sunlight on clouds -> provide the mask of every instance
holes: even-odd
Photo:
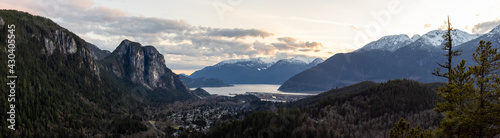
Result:
[[[240,5],[234,6],[234,10],[225,14],[223,20],[219,19],[210,2],[187,1],[177,2],[155,2],[148,0],[137,2],[128,1],[78,0],[6,0],[1,2],[2,8],[12,8],[48,17],[62,26],[76,33],[87,41],[107,50],[113,50],[123,39],[127,39],[138,42],[144,45],[153,45],[163,54],[169,67],[175,70],[192,70],[215,64],[220,61],[229,59],[263,57],[274,58],[307,57],[320,57],[325,59],[337,53],[351,52],[367,43],[386,35],[399,34],[422,34],[440,27],[448,14],[455,28],[474,33],[484,33],[500,23],[498,14],[500,2],[482,0],[472,3],[468,1],[435,1],[431,0],[409,1],[400,1],[403,8],[401,13],[392,15],[387,27],[382,27],[380,33],[369,37],[367,41],[359,44],[353,44],[356,33],[367,29],[365,25],[377,19],[371,13],[386,9],[387,1],[368,2],[362,1],[287,1],[291,6],[280,6],[285,1],[246,1]],[[450,8],[442,8],[442,5],[450,3]],[[153,5],[139,5],[139,3],[156,3]],[[369,3],[369,5],[359,5],[362,3]],[[426,6],[426,10],[421,9]]]

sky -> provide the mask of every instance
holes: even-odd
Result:
[[[223,60],[262,57],[273,59],[296,58],[321,58],[325,59],[337,53],[344,53],[353,51],[386,35],[406,34],[410,37],[416,34],[422,35],[429,31],[443,28],[445,19],[449,16],[453,27],[472,34],[480,34],[485,33],[500,24],[500,1],[496,0],[388,0],[273,0],[1,0],[0,9],[15,9],[46,17],[75,33],[88,42],[92,43],[105,50],[113,51],[123,39],[139,42],[143,45],[153,45],[164,55],[167,66],[175,72],[189,74],[204,67],[213,65]]]

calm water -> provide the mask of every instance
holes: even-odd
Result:
[[[311,95],[313,94],[297,93],[292,93],[282,92],[277,90],[280,86],[281,85],[265,84],[236,84],[232,87],[201,87],[205,90],[211,94],[223,95],[230,96],[235,96],[229,94],[243,94],[247,92],[255,92],[274,93],[288,94],[301,95]]]

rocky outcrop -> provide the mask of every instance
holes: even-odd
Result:
[[[119,77],[129,79],[135,83],[139,83],[150,89],[161,88],[169,90],[179,91],[184,92],[189,92],[188,88],[181,80],[178,75],[174,73],[168,68],[166,67],[165,62],[163,55],[158,52],[153,46],[142,46],[141,44],[127,40],[123,40],[117,48],[110,55],[100,61],[103,63],[105,69],[112,72]]]
[[[95,73],[93,74],[99,75],[99,69],[91,53],[88,49],[86,42],[82,43],[78,43],[74,37],[75,35],[71,33],[65,29],[55,29],[49,31],[48,35],[40,35],[34,34],[33,36],[39,40],[43,42],[44,47],[41,52],[47,55],[53,55],[56,50],[62,54],[62,55],[67,57],[72,54],[79,52],[81,56],[78,58],[83,58],[79,64],[78,68],[87,67]]]
[[[60,30],[52,30],[52,32],[48,35],[50,36],[44,36],[43,39],[45,48],[43,52],[47,54],[52,55],[53,54],[55,49],[57,49],[63,53],[64,55],[71,54],[75,54],[73,53],[77,52],[77,48],[75,40],[63,30],[62,29]]]

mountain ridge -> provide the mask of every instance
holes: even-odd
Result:
[[[285,80],[299,72],[309,68],[323,62],[323,59],[317,58],[313,60],[309,60],[297,58],[283,59],[277,61],[264,58],[252,58],[248,59],[238,59],[228,60],[222,61],[212,66],[207,66],[200,70],[196,71],[188,77],[196,79],[202,77],[211,78],[218,78],[227,83],[232,84],[282,84]]]
[[[343,54],[335,54],[319,65],[299,73],[283,83],[278,90],[282,91],[293,92],[323,91],[338,87],[342,87],[359,82],[366,81],[370,81],[381,82],[394,79],[401,79],[405,78],[419,81],[424,83],[445,81],[443,79],[432,75],[432,71],[437,67],[436,62],[440,63],[444,62],[443,52],[444,39],[440,36],[446,32],[442,30],[433,30],[419,37],[415,35],[416,40],[410,43],[398,43],[401,45],[391,46],[397,42],[405,42],[412,41],[404,35],[398,36],[405,39],[386,39],[397,35],[384,37],[376,41],[370,43],[356,51]],[[478,39],[484,38],[488,34],[479,36],[475,34],[469,34],[460,30],[456,30],[453,34],[453,45],[458,49],[464,50],[463,55],[457,58],[469,60],[474,49],[467,49],[465,44],[470,45],[469,48],[479,43]],[[373,48],[374,43],[389,44],[389,46],[381,45]],[[393,51],[386,48],[399,47]],[[454,60],[453,63],[458,63],[459,60]],[[489,36],[494,36],[490,32]],[[380,41],[390,40],[385,42]]]

